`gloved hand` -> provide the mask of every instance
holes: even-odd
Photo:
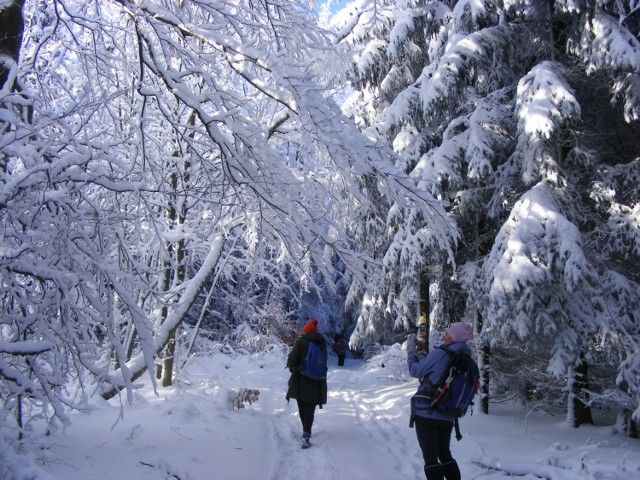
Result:
[[[416,334],[409,334],[406,339],[407,351],[415,351],[416,349]]]

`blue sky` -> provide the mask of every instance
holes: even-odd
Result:
[[[339,10],[346,4],[350,1],[348,0],[320,0],[318,3],[319,7],[325,4],[330,2],[331,6],[330,10],[333,14],[334,13]]]

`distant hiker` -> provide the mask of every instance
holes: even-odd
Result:
[[[344,366],[345,361],[346,349],[346,343],[343,337],[338,337],[334,345],[334,350],[338,357],[338,366]]]
[[[303,430],[302,443],[302,448],[307,448],[311,446],[310,441],[316,406],[322,407],[327,401],[326,360],[326,341],[323,335],[318,332],[318,320],[314,319],[304,326],[301,336],[296,339],[287,361],[287,367],[291,373],[288,383],[287,401],[291,398],[296,399]],[[324,366],[320,365],[320,370],[324,370],[324,379],[322,372],[309,373],[306,371],[313,367],[307,364],[311,361],[309,353],[318,353],[317,363],[324,361]],[[321,358],[324,351],[324,359]],[[315,364],[314,368],[319,366]]]
[[[413,412],[417,437],[424,459],[424,470],[427,480],[461,480],[461,475],[456,460],[451,456],[450,445],[451,436],[456,418],[439,412],[434,409],[419,408]],[[449,370],[450,352],[460,352],[470,355],[471,351],[466,342],[473,338],[473,331],[471,326],[465,323],[459,322],[450,325],[445,331],[444,344],[426,355],[422,352],[416,352],[416,334],[407,336],[408,366],[410,375],[417,378],[421,378],[421,388],[427,381],[432,385],[438,385]]]

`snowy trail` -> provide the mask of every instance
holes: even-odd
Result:
[[[291,401],[284,414],[277,412],[271,417],[271,428],[276,446],[276,454],[272,461],[267,478],[271,480],[291,480],[304,478],[313,472],[309,478],[320,479],[334,479],[343,478],[371,480],[373,472],[376,478],[416,478],[416,472],[421,472],[420,464],[410,461],[406,453],[415,449],[414,441],[404,445],[398,445],[398,439],[402,437],[399,422],[388,419],[389,398],[376,386],[363,387],[358,381],[362,375],[362,362],[353,362],[345,368],[332,368],[329,375],[329,397],[327,405],[322,409],[317,409],[312,440],[313,447],[307,450],[299,449],[301,430],[295,401]],[[404,429],[409,429],[402,421]]]
[[[408,427],[409,400],[417,384],[404,373],[404,354],[399,348],[386,354],[384,360],[367,362],[351,360],[342,368],[330,363],[328,404],[316,412],[311,449],[300,449],[301,427],[294,400],[287,404],[285,397],[288,375],[282,354],[240,355],[233,358],[217,355],[194,360],[183,382],[171,388],[158,389],[157,396],[148,384],[136,391],[134,404],[93,399],[90,413],[71,413],[72,425],[46,437],[46,447],[40,450],[41,466],[48,475],[24,477],[30,480],[113,480],[423,480],[421,453],[413,430]],[[520,406],[496,405],[489,416],[478,414],[461,418],[462,442],[452,441],[452,451],[460,466],[463,480],[512,480],[514,475],[527,480],[550,478],[561,480],[626,480],[640,477],[640,442],[613,435],[605,428],[570,429],[558,418],[541,413],[524,411]],[[239,410],[230,406],[229,397],[244,387],[260,390],[259,401]]]
[[[340,452],[349,452],[348,441],[360,442],[363,446],[361,450],[364,454],[362,461],[357,463],[371,468],[368,473],[372,471],[387,478],[412,478],[416,471],[421,469],[419,462],[413,462],[409,452],[417,453],[415,438],[407,426],[407,418],[390,415],[390,410],[398,396],[398,386],[381,384],[373,386],[360,383],[362,372],[360,364],[354,369],[337,369],[333,371],[331,384],[334,391],[331,395],[326,415],[331,419],[328,423],[336,429],[338,425],[345,432],[336,432],[338,439],[328,447],[336,452],[334,458],[342,458],[347,462],[353,457],[352,453],[340,456]],[[337,415],[343,417],[339,422],[330,418]],[[363,479],[368,476],[360,472]],[[353,439],[349,440],[349,431]],[[350,475],[357,475],[354,471]]]

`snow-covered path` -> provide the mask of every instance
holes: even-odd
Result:
[[[298,480],[304,472],[311,472],[309,478],[337,479],[341,478],[358,479],[385,478],[420,478],[422,468],[418,458],[408,456],[408,452],[418,453],[416,441],[407,426],[407,419],[394,414],[400,388],[397,384],[391,385],[380,384],[370,385],[359,381],[363,374],[363,363],[351,361],[343,368],[336,367],[331,371],[329,385],[330,390],[328,404],[321,410],[317,410],[312,442],[314,446],[307,451],[298,448],[301,431],[294,400],[285,411],[285,415],[275,415],[272,420],[275,436],[283,447],[279,452],[283,460],[274,462],[267,478],[273,480]],[[405,389],[408,396],[413,389],[411,386]]]
[[[289,405],[284,398],[288,376],[282,354],[240,355],[232,359],[222,355],[197,359],[192,362],[182,384],[170,389],[159,389],[157,397],[148,385],[137,391],[133,405],[93,400],[93,412],[72,414],[72,426],[48,436],[42,450],[46,458],[43,468],[51,475],[22,478],[69,480],[301,480],[372,480],[423,479],[422,461],[414,430],[408,427],[408,404],[417,383],[404,374],[404,354],[399,347],[386,353],[385,357],[368,362],[351,360],[342,368],[336,366],[333,357],[329,375],[329,401],[323,410],[317,410],[311,449],[303,450],[299,447],[301,429],[294,400]],[[452,450],[460,465],[464,480],[513,480],[503,470],[509,471],[522,479],[549,478],[563,480],[584,479],[595,480],[640,478],[640,442],[611,433],[611,429],[592,427],[571,430],[560,418],[500,405],[488,416],[477,414],[461,419],[463,441],[452,441]],[[259,401],[240,410],[231,408],[227,399],[242,387],[259,389]]]

